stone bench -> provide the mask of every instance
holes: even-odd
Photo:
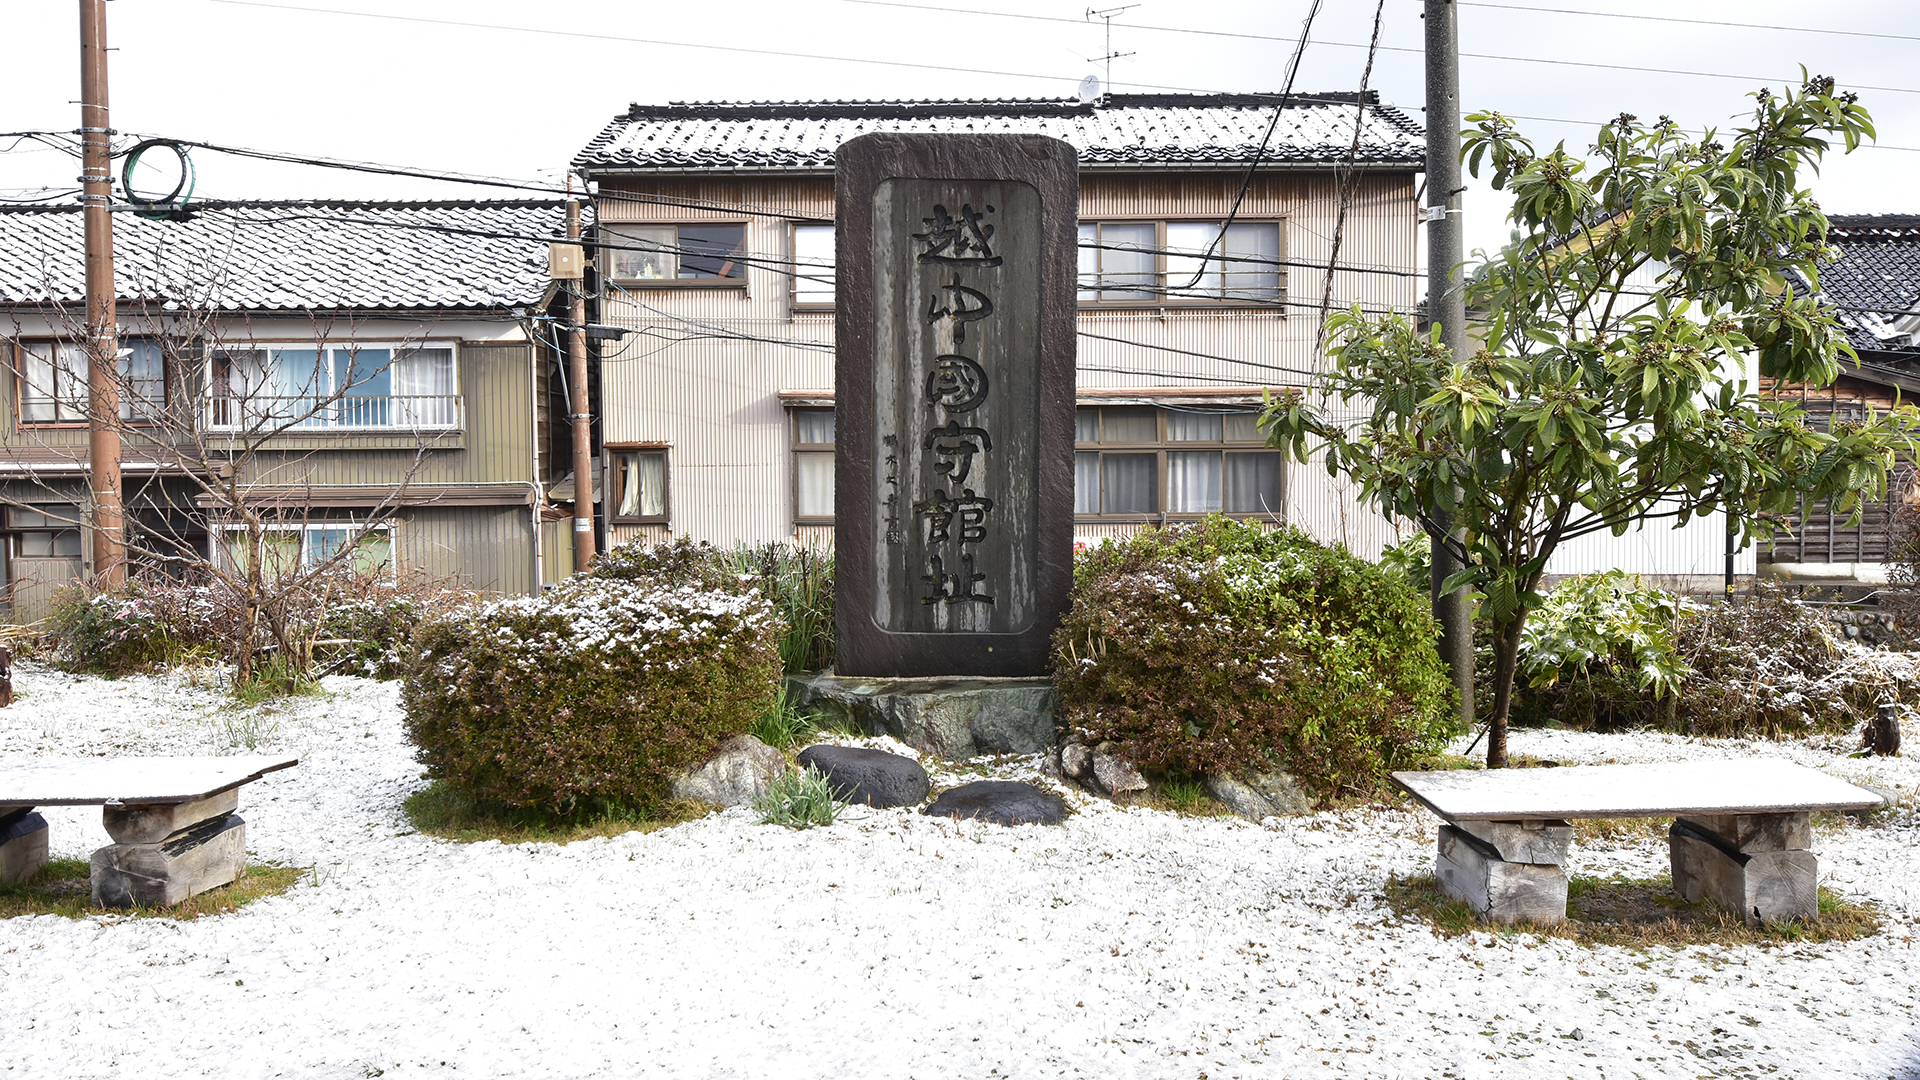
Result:
[[[229,757],[63,758],[0,758],[0,886],[24,881],[48,861],[48,824],[35,806],[102,805],[104,826],[113,843],[94,852],[91,859],[92,900],[103,907],[169,906],[237,879],[245,870],[245,822],[236,812],[240,786],[298,763],[294,757],[239,756]]]
[[[1674,890],[1691,904],[1707,899],[1741,915],[1750,926],[1817,914],[1817,861],[1811,850],[1810,812],[1869,809],[1884,805],[1879,795],[1809,768],[1775,759],[1468,771],[1396,772],[1393,781],[1441,818],[1435,871],[1442,891],[1496,922],[1557,923],[1565,918],[1568,883],[1565,868],[1574,818],[1675,817],[1668,837]]]

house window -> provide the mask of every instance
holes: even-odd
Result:
[[[339,557],[339,564],[364,573],[393,568],[391,527],[384,525],[372,526],[349,522],[265,525],[260,546],[263,576],[270,580],[313,571]],[[237,572],[244,572],[249,564],[249,531],[246,525],[230,525],[223,527],[223,551],[225,566]],[[340,552],[349,546],[352,550],[343,557]]]
[[[65,342],[25,342],[18,371],[20,422],[27,424],[60,423],[85,423],[89,395],[89,357],[85,345]],[[165,409],[164,359],[160,343],[149,339],[125,338],[119,343],[119,415],[125,421],[157,416]]]
[[[665,521],[668,516],[667,485],[667,452],[663,449],[613,450],[611,454],[612,478],[612,494],[615,520],[632,522]]]
[[[1144,406],[1081,407],[1076,411],[1075,514],[1082,517],[1125,517],[1222,513],[1236,515],[1281,513],[1284,503],[1284,455],[1264,449],[1254,411],[1181,410]]]
[[[604,227],[607,246],[605,250],[612,279],[650,284],[673,282],[684,283],[745,284],[745,228],[744,224],[701,223],[652,226],[626,225]]]
[[[834,225],[795,225],[792,230],[793,272],[793,303],[795,307],[830,307],[835,300],[834,267],[836,256]]]
[[[1222,235],[1222,221],[1157,222],[1083,222],[1079,227],[1079,301],[1084,304],[1225,304],[1270,302],[1282,298],[1285,280],[1280,262],[1280,222],[1232,222]]]
[[[14,558],[50,558],[79,559],[82,553],[81,533],[77,523],[81,520],[78,507],[70,504],[40,506],[34,509],[11,507],[6,509],[7,526],[12,535],[10,555]]]
[[[796,522],[829,522],[833,520],[835,509],[835,412],[830,408],[797,408],[793,410],[792,441],[794,513]]]
[[[450,429],[461,426],[462,402],[458,390],[455,351],[451,345],[418,346],[387,343],[367,343],[348,346],[278,345],[214,350],[211,359],[211,424],[216,428],[363,428]]]

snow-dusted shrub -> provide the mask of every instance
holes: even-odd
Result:
[[[415,630],[426,618],[470,602],[476,594],[422,574],[396,575],[383,571],[372,574],[342,569],[330,583],[333,587],[316,608],[318,638],[329,643],[323,647],[323,670],[387,680],[400,679]]]
[[[1514,722],[1522,724],[1571,715],[1605,726],[1623,721],[1640,723],[1648,707],[1675,693],[1690,670],[1678,651],[1677,634],[1686,601],[1621,570],[1567,578],[1530,614],[1523,628],[1519,662],[1523,685],[1515,703]]]
[[[723,549],[683,539],[649,546],[634,542],[614,547],[594,562],[593,576],[625,580],[654,580],[729,589],[741,581],[749,581],[774,604],[785,626],[779,645],[784,670],[795,673],[810,672],[831,666],[834,652],[833,559],[831,552],[779,542]]]
[[[1452,732],[1451,687],[1434,645],[1438,629],[1422,597],[1403,580],[1338,548],[1322,547],[1297,529],[1271,530],[1214,516],[1192,525],[1143,530],[1128,541],[1101,545],[1081,555],[1076,564],[1072,607],[1054,639],[1054,659],[1063,719],[1088,743],[1112,741],[1118,754],[1145,769],[1173,773],[1251,773],[1282,767],[1320,797],[1367,789],[1392,767],[1438,747]]]
[[[115,676],[146,670],[176,657],[204,640],[203,612],[184,595],[185,587],[171,579],[134,575],[116,589],[104,590],[80,580],[57,593],[44,624],[49,657],[54,664],[68,671]]]
[[[781,626],[771,604],[751,587],[710,588],[669,584],[651,576],[632,581],[578,574],[542,597],[501,598],[428,619],[415,632],[402,690],[408,731],[431,775],[478,799],[565,812],[594,803],[647,807],[665,798],[670,774],[710,755],[725,739],[744,732],[774,696],[781,669],[774,643]]]

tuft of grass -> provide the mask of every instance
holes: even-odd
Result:
[[[787,749],[810,733],[813,726],[798,710],[789,686],[783,679],[778,685],[775,696],[764,713],[754,721],[748,732],[767,745],[778,749]]]
[[[825,775],[810,766],[803,771],[790,771],[774,779],[769,785],[768,791],[753,803],[758,822],[802,829],[832,824],[841,808]]]
[[[1736,915],[1709,903],[1689,904],[1674,894],[1668,875],[1645,879],[1600,879],[1574,875],[1569,878],[1568,920],[1552,926],[1507,926],[1482,921],[1466,903],[1444,897],[1433,874],[1391,878],[1382,892],[1389,908],[1401,917],[1419,919],[1444,938],[1479,931],[1510,935],[1524,933],[1559,938],[1588,946],[1768,945],[1789,942],[1853,941],[1879,932],[1882,918],[1872,905],[1856,903],[1831,889],[1819,888],[1819,912],[1814,918],[1750,928]]]
[[[1648,817],[1644,818],[1582,818],[1573,820],[1574,838],[1581,844],[1605,843],[1616,846],[1652,841],[1665,841],[1674,819],[1670,817]]]
[[[283,697],[317,695],[324,693],[318,678],[290,662],[282,653],[274,653],[257,662],[251,677],[246,682],[236,682],[232,688],[232,695],[235,701],[244,706],[250,707]]]
[[[443,781],[436,781],[403,801],[403,811],[418,832],[463,843],[493,840],[503,843],[543,842],[565,844],[590,838],[619,836],[631,832],[649,832],[702,818],[714,809],[699,802],[671,801],[652,809],[608,803],[578,806],[569,815],[541,808],[516,807],[477,798]]]
[[[100,908],[92,904],[89,861],[76,859],[59,859],[50,861],[25,883],[0,888],[0,919],[31,915],[54,915],[76,919],[107,913],[142,918],[166,918],[188,920],[232,912],[258,899],[287,893],[308,872],[305,868],[285,867],[266,864],[249,864],[240,878],[231,884],[194,896],[173,907]]]
[[[1199,777],[1171,775],[1149,780],[1149,789],[1115,801],[1130,805],[1138,805],[1195,817],[1213,817],[1231,815],[1231,810],[1208,795],[1205,790],[1204,783]]]
[[[223,711],[215,717],[222,753],[253,752],[264,744],[271,743],[279,734],[279,722],[258,712],[249,711]]]

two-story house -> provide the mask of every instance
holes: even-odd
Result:
[[[239,491],[243,505],[272,519],[271,547],[280,560],[310,563],[351,542],[373,560],[504,592],[527,592],[572,570],[569,539],[541,516],[552,474],[550,397],[557,387],[549,319],[548,240],[563,233],[564,209],[557,202],[298,202],[200,203],[186,222],[114,215],[125,507],[135,558],[165,567],[172,553],[219,559],[231,550],[234,508],[221,491]],[[82,216],[78,207],[0,208],[0,352],[7,377],[0,393],[0,520],[12,619],[37,618],[51,590],[88,570],[92,545],[86,529],[88,440]]]
[[[1293,523],[1369,555],[1394,538],[1394,527],[1321,467],[1289,464],[1262,444],[1252,422],[1262,387],[1305,386],[1321,361],[1317,340],[1323,306],[1410,311],[1418,300],[1416,174],[1423,164],[1423,133],[1403,112],[1368,95],[1240,95],[1114,95],[1095,101],[987,101],[637,104],[617,117],[574,158],[575,170],[595,187],[599,320],[635,331],[599,353],[603,448],[602,512],[611,541],[681,535],[718,542],[831,542],[833,505],[834,151],[865,132],[1041,133],[1078,148],[1080,176],[1076,536],[1087,539],[1214,512]]]

